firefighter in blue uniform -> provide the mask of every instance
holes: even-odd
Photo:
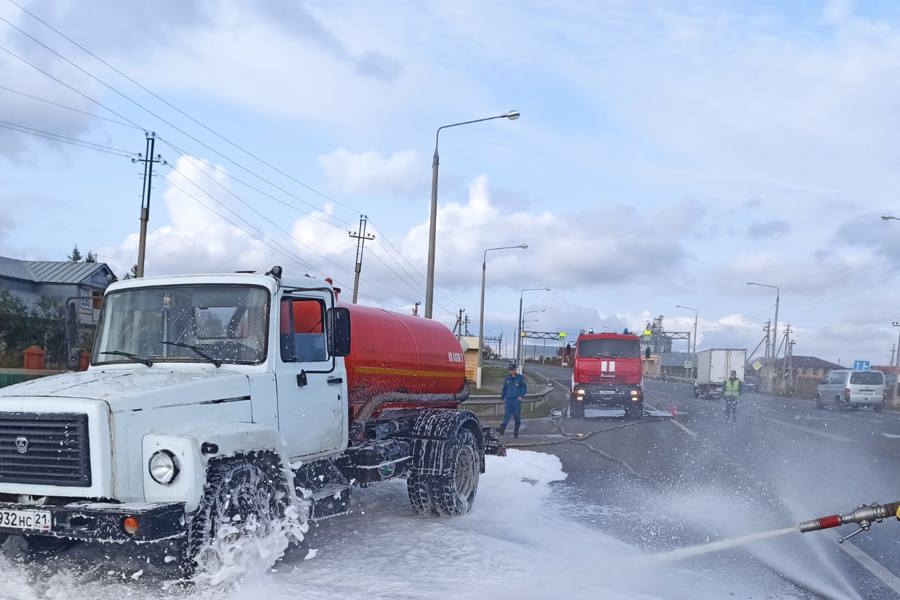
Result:
[[[514,430],[514,438],[518,438],[521,421],[521,402],[527,392],[527,386],[523,376],[517,373],[517,366],[513,363],[509,363],[509,375],[506,376],[502,390],[501,396],[504,401],[504,417],[499,432],[503,435],[510,419],[514,419],[515,423]]]

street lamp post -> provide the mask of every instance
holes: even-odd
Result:
[[[482,271],[479,328],[479,337],[478,356],[476,374],[476,388],[481,389],[482,365],[482,360],[484,349],[484,318],[485,296],[486,268],[486,256],[488,252],[509,249],[526,249],[529,247],[525,242],[516,246],[508,246],[489,248],[484,250],[483,257]]]
[[[900,217],[898,217],[891,215],[882,215],[881,218],[882,220],[887,221],[892,220],[896,220],[900,221]]]
[[[455,123],[439,127],[436,131],[435,148],[433,159],[433,170],[431,196],[431,206],[429,228],[429,239],[425,306],[425,318],[432,319],[434,281],[437,199],[439,163],[438,145],[440,132],[443,129],[497,119],[505,118],[511,120],[519,119],[520,111],[512,110],[504,114],[478,119]]]
[[[676,308],[679,308],[694,311],[695,316],[694,320],[693,335],[693,348],[692,352],[696,355],[697,349],[697,340],[698,318],[698,309],[692,307],[681,305],[676,305]]]
[[[780,288],[775,285],[753,282],[747,282],[746,285],[751,286],[755,286],[771,288],[776,290],[776,299],[774,320],[773,327],[773,350],[771,358],[771,363],[774,364],[777,359],[778,349],[778,340],[777,336],[778,328],[778,318],[780,298]],[[766,368],[770,368],[769,364]]]
[[[524,360],[522,360],[522,346],[523,324],[523,298],[525,292],[534,291],[543,291],[548,292],[552,290],[549,288],[523,288],[520,293],[519,311],[518,322],[516,348],[516,361],[520,366],[520,372],[524,372]]]

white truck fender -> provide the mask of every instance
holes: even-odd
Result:
[[[205,486],[207,466],[209,462],[218,458],[226,458],[258,451],[272,451],[281,459],[292,502],[295,498],[289,464],[282,449],[284,443],[279,433],[269,427],[252,423],[224,423],[180,429],[163,433],[147,433],[142,441],[143,486],[145,502],[184,502],[187,513],[195,511],[199,505]],[[149,462],[153,454],[160,451],[167,451],[174,456],[178,470],[176,477],[168,484],[157,483],[150,475]]]

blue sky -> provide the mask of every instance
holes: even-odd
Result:
[[[347,235],[362,211],[372,217],[377,240],[368,246],[360,293],[363,300],[402,310],[423,299],[431,156],[436,126],[519,109],[523,117],[452,129],[442,133],[436,316],[451,324],[456,309],[465,307],[477,325],[481,253],[486,247],[527,242],[530,250],[490,255],[486,331],[511,335],[521,287],[553,287],[551,294],[527,296],[529,308],[547,308],[530,327],[543,330],[637,326],[662,313],[670,329],[688,329],[692,317],[676,303],[701,309],[701,345],[755,345],[775,301],[769,291],[744,286],[749,279],[782,286],[782,321],[795,326],[796,353],[887,362],[900,316],[893,301],[900,278],[900,223],[882,223],[877,216],[897,210],[900,106],[900,9],[890,2],[598,2],[493,2],[365,3],[160,2],[146,10],[105,1],[24,3],[31,11],[193,117],[289,174],[288,178],[239,151],[99,63],[6,0],[0,0],[0,15],[152,112],[142,110],[0,21],[0,44],[121,115],[116,116],[0,50],[0,89],[0,120],[136,153],[144,151],[143,127],[161,135],[157,149],[169,163],[154,181],[147,274],[208,270],[262,269],[274,263],[351,282],[354,247]],[[0,255],[61,260],[76,243],[124,273],[135,261],[141,172],[128,158],[86,150],[0,128]],[[21,92],[85,111],[86,115],[21,96]],[[100,119],[131,120],[138,128]]]

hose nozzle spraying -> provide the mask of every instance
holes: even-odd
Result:
[[[883,504],[873,503],[869,505],[860,505],[851,512],[826,516],[799,523],[799,530],[803,533],[836,527],[849,523],[857,523],[860,527],[850,534],[839,539],[840,543],[864,531],[868,531],[873,523],[881,522],[884,518],[895,516],[900,520],[900,501]]]

